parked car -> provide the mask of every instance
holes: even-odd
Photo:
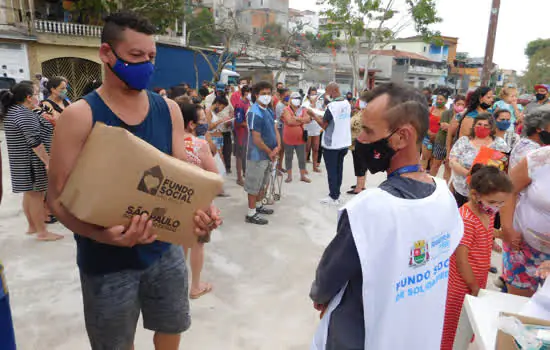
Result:
[[[535,97],[531,94],[523,94],[518,97],[518,103],[525,107],[525,106],[534,101],[535,101]]]

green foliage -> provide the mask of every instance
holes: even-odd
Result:
[[[206,8],[204,8],[194,15],[187,16],[186,15],[189,41],[189,45],[206,46],[219,44],[220,40],[215,25],[215,20],[211,11]]]
[[[539,51],[545,48],[550,47],[550,38],[546,39],[540,39],[539,37],[539,39],[529,42],[526,49],[525,50],[525,55],[531,58]]]
[[[134,11],[148,18],[158,29],[159,33],[164,33],[169,28],[174,27],[176,20],[181,20],[184,16],[186,7],[184,5],[184,0],[119,0],[121,8],[128,10]]]
[[[528,69],[525,74],[523,78],[523,82],[530,91],[535,84],[541,83],[545,83],[550,82],[550,46],[542,48],[538,49],[531,57],[529,61]]]
[[[443,20],[437,16],[436,4],[436,0],[406,0],[406,2],[409,7],[409,12],[414,22],[416,31],[426,39],[424,40],[430,41],[440,36],[440,33],[430,30],[430,25],[441,22]]]
[[[77,2],[76,1],[73,13],[73,17],[77,17],[81,14],[83,22],[93,25],[102,25],[102,19],[105,14],[112,12],[117,10],[118,4],[113,0],[81,0]]]
[[[457,60],[464,61],[468,60],[469,56],[469,53],[467,52],[457,52],[456,57]]]

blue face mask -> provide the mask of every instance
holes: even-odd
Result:
[[[129,88],[140,91],[147,88],[154,72],[154,64],[150,61],[135,63],[128,62],[120,58],[112,47],[111,49],[117,59],[116,63],[113,67],[109,66],[116,76],[126,84]]]
[[[61,91],[59,95],[62,100],[63,98],[63,100],[67,98],[67,90],[62,90],[64,91]]]
[[[284,103],[285,102],[289,102],[290,100],[290,96],[287,96],[283,98]]]
[[[509,129],[511,125],[511,121],[509,120],[504,120],[500,121],[496,121],[496,125],[499,130],[504,131],[505,131]]]
[[[195,130],[197,136],[200,137],[206,135],[206,134],[208,130],[208,124],[198,124]]]

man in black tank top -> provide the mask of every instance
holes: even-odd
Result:
[[[156,30],[147,20],[129,12],[114,13],[105,19],[99,55],[104,64],[105,78],[102,86],[79,101],[66,108],[56,127],[49,172],[49,187],[48,202],[58,220],[74,233],[77,244],[77,257],[81,280],[86,326],[92,349],[132,349],[139,314],[142,312],[144,328],[155,332],[154,341],[156,350],[176,350],[179,346],[181,333],[190,326],[187,272],[182,247],[158,241],[151,230],[152,224],[146,215],[134,217],[128,227],[101,228],[81,221],[69,213],[58,200],[95,121],[102,121],[108,125],[123,127],[165,153],[186,161],[183,118],[177,104],[145,90],[154,70],[153,62],[156,52],[153,34]],[[211,209],[208,213],[201,211],[195,213],[195,231],[199,236],[207,234],[221,223],[217,211]]]

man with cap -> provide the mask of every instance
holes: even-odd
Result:
[[[222,150],[223,158],[226,170],[226,173],[231,174],[231,159],[232,141],[231,137],[232,131],[232,123],[228,122],[220,125],[219,129],[222,133],[223,137],[223,143]],[[216,90],[205,98],[204,102],[205,108],[211,108],[214,101],[219,95],[228,99],[226,91],[226,84],[219,82],[216,85]],[[218,112],[218,117],[222,119],[228,119],[228,117],[234,115],[234,109],[232,105],[228,104],[224,109]]]
[[[204,102],[205,104],[205,108],[210,108],[213,102],[217,96],[222,96],[226,97],[226,93],[225,90],[226,86],[223,82],[218,82],[215,87],[215,91],[206,97]]]
[[[549,92],[550,88],[550,85],[544,84],[538,84],[534,86],[535,92],[536,101],[532,102],[526,106],[526,114],[527,114],[531,113],[534,109],[547,104],[550,103],[550,96]]]

